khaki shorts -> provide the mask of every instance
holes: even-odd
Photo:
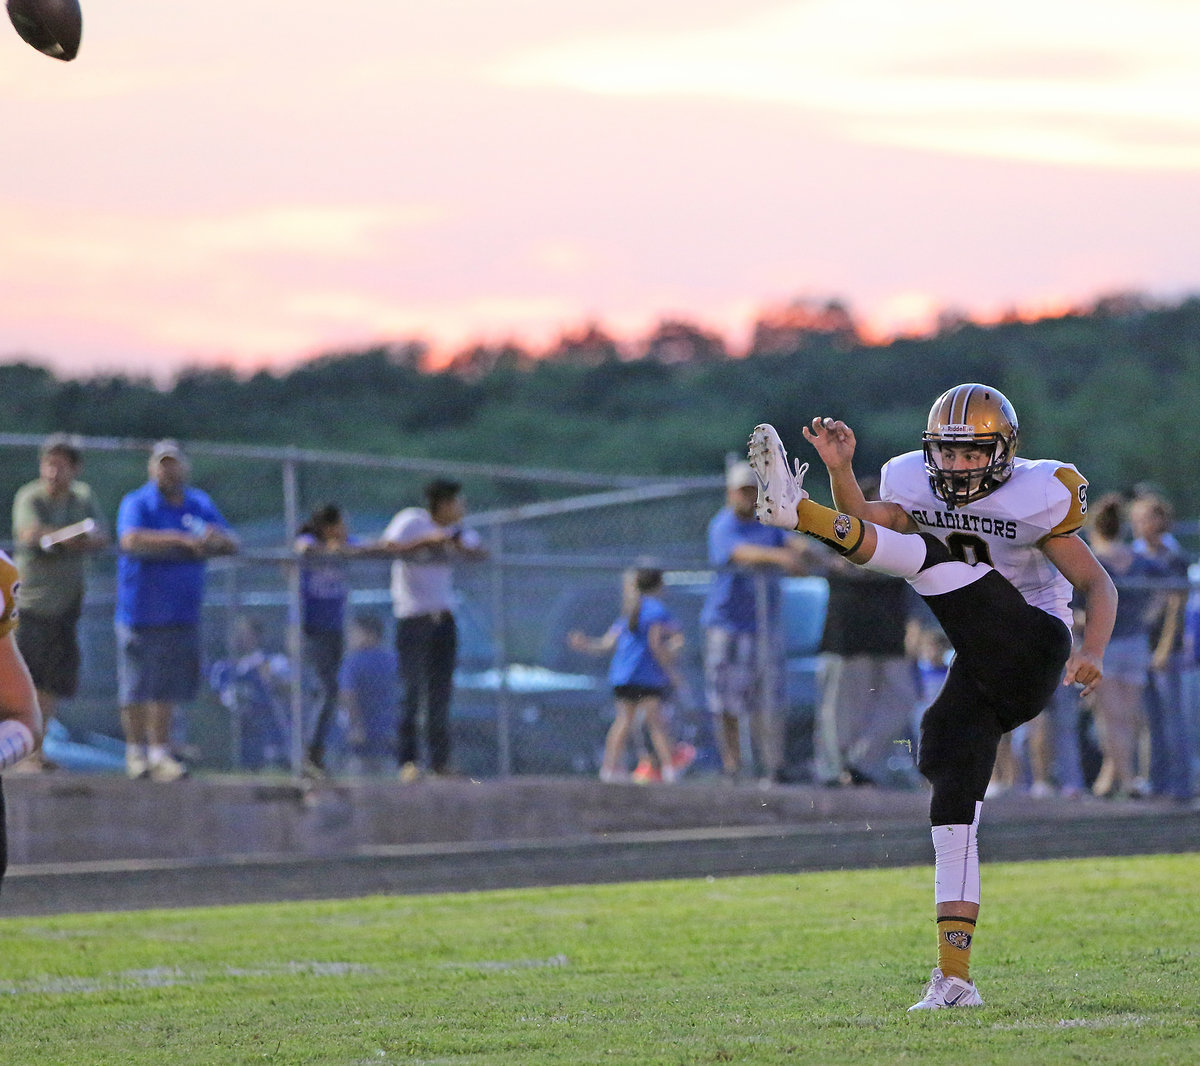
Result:
[[[737,632],[713,627],[705,631],[705,681],[706,699],[710,713],[741,718],[762,709],[765,699],[774,696],[773,708],[780,714],[784,708],[785,672],[781,639],[773,635],[767,648],[763,649],[757,634]]]

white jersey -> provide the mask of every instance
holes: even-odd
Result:
[[[1087,508],[1087,482],[1074,466],[1056,461],[1015,459],[1012,475],[1001,486],[983,498],[953,509],[933,494],[921,451],[910,451],[891,460],[882,468],[880,498],[900,505],[922,530],[943,541],[955,557],[970,564],[989,563],[1019,590],[1027,602],[1071,625],[1070,601],[1072,589],[1069,583],[1040,549],[1049,537],[1073,533],[1084,524]]]

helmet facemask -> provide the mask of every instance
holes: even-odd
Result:
[[[966,383],[955,387],[942,394],[932,405],[922,439],[925,466],[932,492],[952,509],[981,499],[1000,487],[1012,475],[1019,431],[1015,410],[1003,394],[991,387],[975,383]],[[952,445],[975,449],[991,457],[975,469],[946,469],[941,448]]]
[[[922,435],[925,465],[933,493],[952,509],[963,506],[988,495],[1001,485],[1012,473],[1015,446],[998,433],[956,436],[946,432],[935,434],[927,432]],[[942,445],[975,448],[990,453],[991,457],[987,464],[974,468],[957,468],[949,471],[942,464]]]

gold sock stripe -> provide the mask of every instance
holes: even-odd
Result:
[[[938,916],[936,920],[939,923],[949,921],[968,923],[973,926],[977,924],[976,919],[963,916],[958,916],[946,915],[944,916]]]

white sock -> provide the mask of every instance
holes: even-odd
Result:
[[[899,533],[894,530],[876,525],[877,544],[871,558],[862,564],[866,569],[903,578],[910,578],[916,575],[925,562],[927,549],[923,538],[916,535]]]
[[[977,831],[982,804],[977,801],[974,821],[968,825],[943,825],[931,827],[935,852],[935,903],[963,901],[979,904],[981,893]]]
[[[147,746],[147,759],[152,764],[156,764],[160,762],[168,756],[168,749],[163,745],[158,745],[152,744]]]

